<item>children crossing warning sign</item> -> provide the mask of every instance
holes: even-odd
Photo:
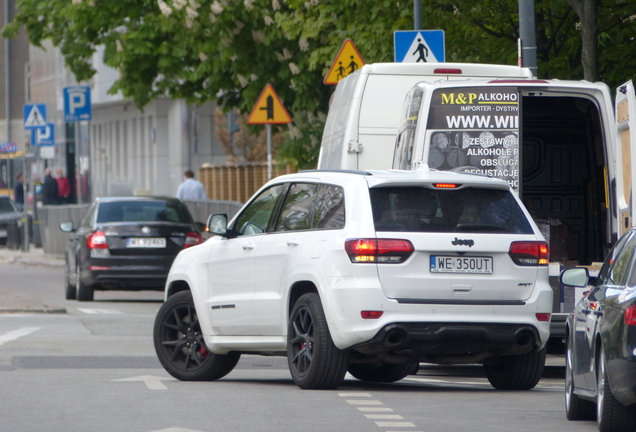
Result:
[[[292,122],[291,117],[283,105],[280,99],[270,84],[267,84],[259,97],[250,114],[247,121],[248,124],[287,124]]]
[[[323,82],[328,85],[334,85],[344,78],[365,65],[365,63],[351,39],[346,39]]]

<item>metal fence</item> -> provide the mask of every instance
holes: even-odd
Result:
[[[70,234],[61,231],[59,227],[61,222],[72,221],[76,227],[90,205],[88,204],[82,204],[80,205],[66,205],[44,206],[38,208],[36,218],[34,222],[34,228],[39,227],[42,246],[44,253],[56,255],[63,255],[70,236]],[[226,213],[230,219],[241,208],[243,204],[232,201],[192,200],[186,200],[185,203],[196,222],[206,223],[209,215],[215,213]]]

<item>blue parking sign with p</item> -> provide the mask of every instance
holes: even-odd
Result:
[[[91,100],[90,91],[90,87],[84,86],[72,86],[63,88],[64,110],[64,116],[65,122],[88,121],[92,120]]]

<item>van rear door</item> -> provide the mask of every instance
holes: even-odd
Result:
[[[633,82],[630,80],[617,88],[615,104],[617,135],[616,143],[617,173],[615,189],[616,193],[616,201],[619,223],[619,237],[627,230],[635,225],[634,218],[636,214],[636,203],[633,198],[633,194],[636,184],[636,176],[632,173],[636,163],[636,108]]]

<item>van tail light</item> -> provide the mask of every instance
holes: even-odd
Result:
[[[434,71],[435,74],[462,74],[462,70],[457,68],[436,68]]]
[[[87,249],[108,249],[108,246],[104,232],[100,231],[94,231],[87,236]]]
[[[186,236],[184,247],[185,248],[186,248],[197,245],[202,243],[202,236],[199,234],[195,232],[188,232]]]
[[[369,239],[353,239],[345,241],[345,249],[352,263],[384,263],[395,264],[405,262],[414,251],[414,246],[409,240],[397,239],[377,239],[371,238]]]
[[[626,309],[624,315],[624,323],[627,325],[636,325],[636,304],[633,304]]]
[[[517,265],[524,266],[547,266],[549,261],[549,248],[546,242],[540,241],[520,241],[516,242],[512,242],[510,247],[509,254],[511,258]]]

